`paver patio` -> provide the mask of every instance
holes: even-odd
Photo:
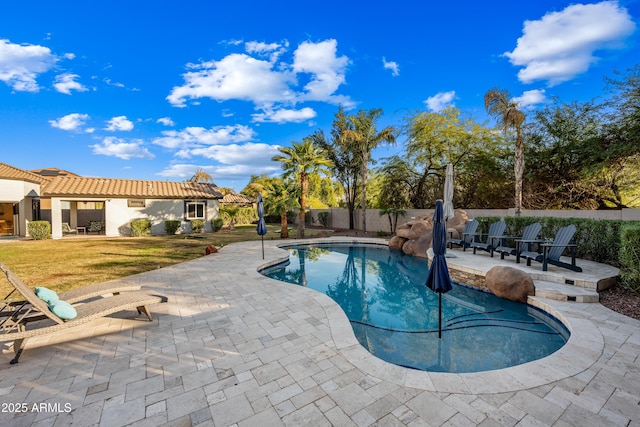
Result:
[[[151,292],[168,296],[169,302],[151,308],[155,322],[133,321],[131,312],[94,321],[87,326],[30,341],[18,365],[9,365],[10,349],[0,357],[0,424],[4,426],[124,426],[192,426],[310,426],[391,425],[427,426],[454,425],[511,426],[518,425],[595,426],[609,425],[640,426],[640,322],[616,313],[597,303],[569,302],[535,296],[536,305],[543,306],[568,322],[573,335],[565,347],[547,358],[508,369],[471,374],[426,373],[393,366],[372,356],[357,343],[343,311],[330,298],[315,291],[267,279],[257,272],[259,266],[281,259],[287,254],[276,246],[281,241],[266,241],[263,261],[259,241],[229,245],[214,255],[127,278]],[[480,253],[470,260],[482,269],[496,261]],[[455,261],[463,265],[466,255]],[[9,404],[26,403],[26,408]]]

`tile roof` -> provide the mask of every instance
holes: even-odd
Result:
[[[51,179],[58,176],[74,176],[78,177],[79,175],[68,171],[56,168],[42,168],[28,171],[46,178],[50,180]]]
[[[221,199],[223,195],[214,184],[204,183],[142,180],[135,180],[60,176],[54,178],[43,187],[42,196],[105,197],[121,197],[167,199],[185,198],[204,199]]]
[[[228,193],[224,195],[223,200],[220,200],[221,203],[242,204],[252,204],[256,202],[256,200],[252,198],[242,194],[232,193]]]
[[[48,183],[48,179],[34,173],[29,172],[4,163],[0,163],[0,179],[17,180],[30,182],[40,184]]]

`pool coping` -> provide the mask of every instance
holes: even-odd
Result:
[[[603,335],[595,325],[587,319],[577,317],[562,309],[564,303],[539,297],[529,297],[528,303],[554,316],[565,325],[571,334],[569,339],[563,347],[550,355],[540,359],[512,367],[495,370],[471,373],[446,373],[421,371],[403,367],[386,362],[371,354],[358,342],[348,319],[338,304],[326,295],[314,290],[291,285],[300,292],[306,292],[324,308],[329,324],[333,340],[337,348],[349,362],[364,372],[380,379],[395,384],[427,391],[468,394],[512,392],[541,386],[574,376],[586,370],[598,361],[604,350],[605,343]],[[257,266],[254,272],[267,280],[280,285],[287,285],[279,281],[262,276],[259,271],[263,269],[287,261],[290,255],[282,247],[294,245],[333,243],[351,243],[389,246],[385,239],[346,237],[335,236],[327,238],[303,239],[278,243],[274,246],[269,244],[265,246],[265,250],[283,251],[281,255]],[[573,302],[571,304],[590,304]]]

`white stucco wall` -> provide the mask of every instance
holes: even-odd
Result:
[[[0,179],[0,202],[11,203],[19,203],[19,213],[13,217],[14,225],[14,234],[21,236],[27,236],[27,231],[28,223],[32,218],[32,199],[39,196],[40,192],[40,184],[17,180]]]
[[[127,199],[92,199],[82,198],[75,201],[105,201],[105,235],[111,237],[131,235],[131,221],[139,219],[149,219],[152,224],[151,235],[165,235],[164,220],[179,220],[183,222],[178,233],[187,233],[191,231],[189,222],[184,220],[184,200],[145,199],[145,207],[129,207]],[[56,198],[52,198],[52,238],[62,238],[61,224],[62,220],[61,213],[63,200]],[[219,205],[217,200],[207,200],[207,210],[204,232],[213,232],[210,220],[218,216]],[[73,201],[75,199],[65,198],[64,201]]]

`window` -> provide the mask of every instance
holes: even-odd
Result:
[[[205,219],[206,206],[206,202],[185,202],[185,212],[187,220],[198,219]]]

